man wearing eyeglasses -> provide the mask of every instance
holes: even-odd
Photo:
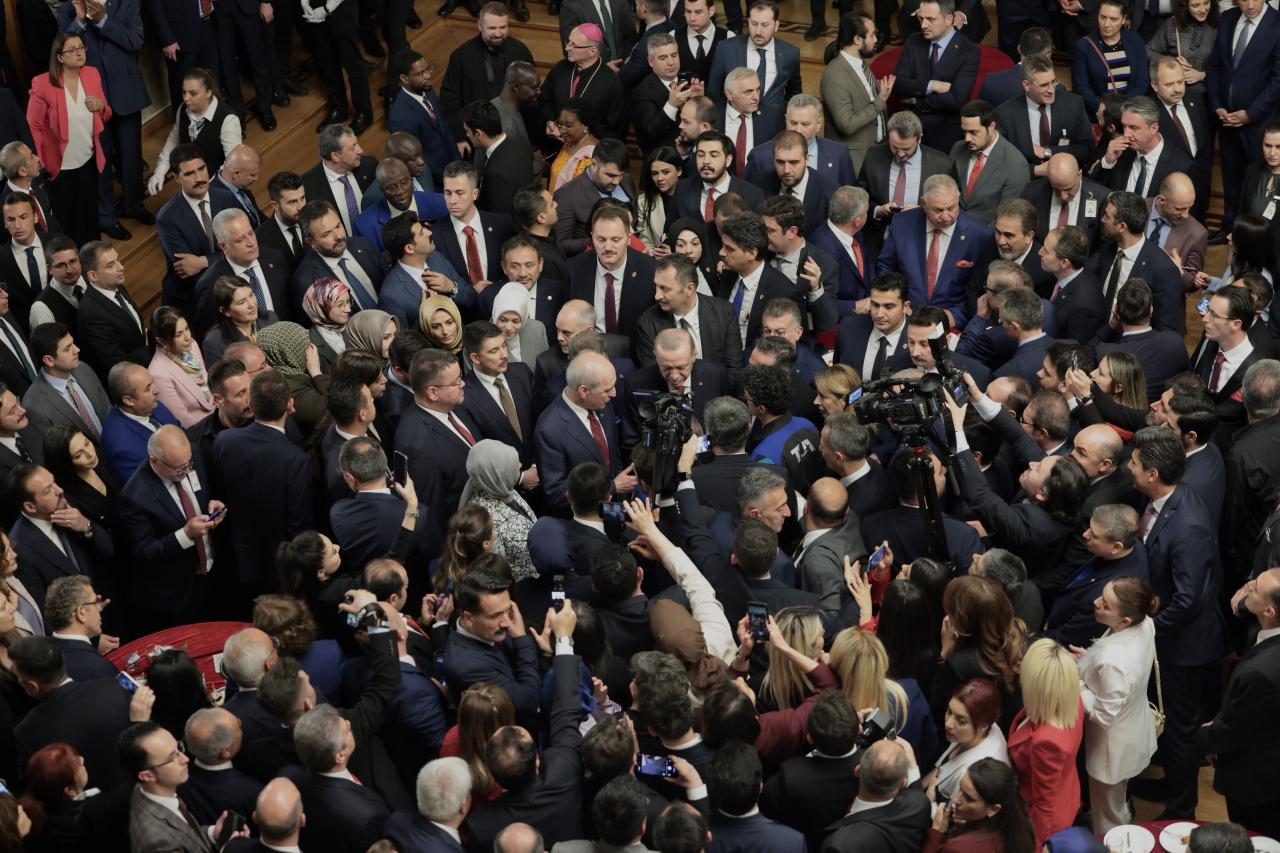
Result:
[[[46,592],[44,612],[45,624],[62,651],[68,675],[73,679],[114,678],[118,669],[103,656],[119,647],[119,638],[103,633],[103,611],[110,602],[94,591],[92,579],[84,574],[55,579]]]

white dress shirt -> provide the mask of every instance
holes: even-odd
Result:
[[[102,297],[110,302],[117,307],[123,307],[138,326],[139,330],[143,329],[142,319],[136,310],[133,308],[128,299],[123,300],[124,306],[117,298],[118,290],[106,290],[95,285],[91,285],[93,289],[99,293]]]
[[[1218,350],[1225,357],[1219,373],[1219,378],[1216,389],[1224,388],[1234,374],[1253,351],[1254,347],[1247,335],[1232,350]]]
[[[702,358],[702,345],[700,337],[700,329],[698,321],[698,314],[696,296],[695,301],[688,313],[683,315],[677,314],[672,315],[673,323],[676,328],[681,328],[681,321],[686,322],[690,326],[688,330],[692,336],[694,344],[695,358],[699,359]]]
[[[744,157],[755,145],[753,123],[750,115],[740,113],[730,105],[726,103],[725,110],[725,135],[736,144],[739,126],[740,122],[746,122],[746,144],[743,152],[736,152],[736,156]]]
[[[33,231],[33,241],[27,246],[19,244],[16,240],[11,242],[9,247],[21,276],[28,284],[32,293],[38,296],[48,278],[48,274],[43,245],[38,233]],[[35,248],[34,257],[38,270],[38,281],[31,282],[28,272],[28,256],[27,249]]]
[[[228,258],[228,262],[231,267],[233,274],[248,281],[247,271],[252,269],[260,285],[265,301],[264,305],[259,306],[262,312],[270,311],[274,312],[275,308],[270,290],[267,284],[267,280],[259,261],[257,260],[247,267],[243,267]],[[339,277],[339,281],[345,281],[345,278]]]
[[[715,194],[714,198],[718,199],[728,192],[732,176],[727,168],[719,182],[711,187],[708,187],[704,181],[700,193],[699,210],[705,213],[708,192],[711,188],[715,190]],[[727,108],[727,113],[732,112],[732,108]],[[750,128],[748,131],[748,140],[750,137]]]
[[[331,270],[333,277],[342,282],[350,284],[346,274],[340,266],[341,262],[346,260],[346,266],[365,290],[364,297],[377,303],[378,296],[371,280],[348,248],[340,257],[336,258],[320,255],[322,259]],[[352,295],[353,303],[357,300],[354,293]],[[352,304],[354,309],[359,306]]]
[[[354,228],[355,224],[350,218],[345,188],[342,181],[345,176],[354,195],[357,214],[362,211],[361,202],[362,193],[359,183],[353,174],[342,175],[332,170],[327,162],[322,162],[322,169],[330,190],[333,202],[349,236],[355,234]]]
[[[468,273],[465,263],[467,248],[467,237],[463,229],[469,226],[473,229],[477,247],[482,276],[482,280],[492,280],[488,266],[485,235],[478,209],[474,209],[471,218],[466,221],[460,220],[455,217],[450,216],[450,224],[455,233],[459,248],[464,259],[464,267],[460,272],[467,277]]]
[[[229,155],[232,149],[243,143],[243,129],[239,118],[233,113],[228,113],[219,128],[219,142],[225,155]],[[168,172],[170,167],[170,154],[179,143],[181,106],[174,122],[158,156],[155,170],[161,174]],[[188,120],[212,120],[218,108],[218,99],[213,96],[207,109],[202,113],[198,114],[187,112]]]
[[[93,127],[93,114],[87,109],[85,87],[82,81],[77,87],[74,95],[69,87],[63,88],[67,112],[67,125],[65,133],[68,141],[60,164],[63,171],[80,168],[95,155]]]
[[[886,362],[895,352],[906,325],[905,317],[897,329],[886,334],[875,328],[869,337],[866,351],[861,369],[861,376],[874,379],[873,368],[880,339],[887,339]]]
[[[918,145],[916,150],[905,163],[906,177],[906,186],[904,196],[906,206],[914,203],[919,199],[922,165],[922,154],[921,149]],[[887,199],[894,199],[899,173],[899,161],[895,158],[891,158],[889,165],[889,175]]]
[[[765,265],[761,264],[757,269],[745,276],[740,277],[739,283],[735,285],[728,300],[732,303],[739,286],[744,287],[745,291],[740,308],[738,317],[741,337],[745,341],[747,337],[747,328],[749,324],[756,293]]]
[[[746,66],[758,74],[758,69],[760,62],[759,50],[764,50],[767,62],[766,73],[760,95],[762,104],[766,94],[772,87],[777,77],[777,56],[776,38],[770,40],[764,47],[757,47],[754,42],[747,45],[746,54]]]

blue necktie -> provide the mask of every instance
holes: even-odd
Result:
[[[741,310],[745,294],[745,284],[744,280],[740,279],[735,293],[732,300],[732,306],[734,311],[735,317],[741,317]]]
[[[1158,217],[1153,228],[1149,238],[1152,242],[1163,247],[1161,244],[1161,239],[1165,225],[1167,224],[1167,220],[1162,217]]]
[[[245,271],[245,275],[257,300],[260,311],[265,312],[269,310],[265,292],[261,282],[252,266]]]
[[[360,309],[364,310],[375,306],[370,303],[367,291],[364,284],[355,274],[348,264],[347,259],[344,257],[338,260],[338,264],[351,290],[352,299],[355,299]]]
[[[359,208],[353,187],[349,175],[342,175],[339,180],[343,184],[345,201],[350,223],[349,233],[353,233],[356,222],[360,213]]]
[[[763,104],[766,91],[767,59],[767,52],[763,47],[756,50],[759,57],[759,64],[757,70],[757,74],[760,84],[760,93],[761,101]]]
[[[255,228],[260,224],[258,212],[256,206],[243,190],[238,190],[241,201],[241,204],[246,214],[250,219]]]

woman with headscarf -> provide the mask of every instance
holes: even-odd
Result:
[[[667,231],[667,243],[673,252],[689,258],[696,266],[698,278],[697,293],[709,296],[713,295],[710,283],[717,280],[715,267],[717,258],[708,243],[705,223],[692,218],[682,218],[671,224]]]
[[[524,363],[532,369],[539,354],[547,349],[547,338],[545,326],[540,320],[528,317],[529,291],[525,286],[516,282],[510,282],[502,286],[494,300],[491,319],[500,329],[508,347],[508,353],[510,360]]]
[[[352,315],[343,332],[346,349],[369,352],[379,357],[385,365],[388,358],[391,343],[399,329],[399,322],[395,316],[379,309],[366,309]]]
[[[437,294],[433,294],[422,301],[419,310],[420,329],[430,342],[433,347],[445,350],[461,357],[462,345],[462,323],[459,310],[451,298]]]
[[[312,323],[308,337],[318,350],[323,370],[328,373],[337,359],[346,349],[344,331],[351,316],[351,298],[349,285],[335,278],[324,276],[317,279],[306,291],[303,298],[303,309]]]
[[[521,475],[521,465],[518,453],[513,447],[497,440],[485,439],[474,445],[468,455],[466,468],[469,477],[460,497],[460,506],[474,504],[486,508],[492,519],[495,539],[491,551],[506,558],[517,581],[537,575],[528,551],[528,535],[537,516],[517,491]]]
[[[294,404],[296,422],[304,432],[310,434],[327,411],[326,400],[329,378],[322,372],[318,350],[309,340],[307,331],[297,323],[282,321],[260,330],[256,340],[271,368],[284,377]]]

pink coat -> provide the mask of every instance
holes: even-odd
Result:
[[[68,112],[63,88],[55,85],[47,72],[33,77],[26,113],[27,120],[33,135],[37,155],[51,179],[55,179],[60,171],[64,153],[68,142]],[[96,68],[86,65],[80,69],[80,83],[86,96],[95,96],[103,101],[104,109],[93,114],[93,138],[97,167],[100,173],[105,166],[105,156],[100,140],[100,135],[112,114],[103,90],[100,75]]]
[[[148,368],[158,392],[159,399],[173,414],[185,430],[214,411],[212,400],[203,393],[203,387],[196,384],[196,378],[190,375],[162,351],[157,350]],[[193,344],[192,353],[199,364],[203,367],[204,363],[198,344]]]

